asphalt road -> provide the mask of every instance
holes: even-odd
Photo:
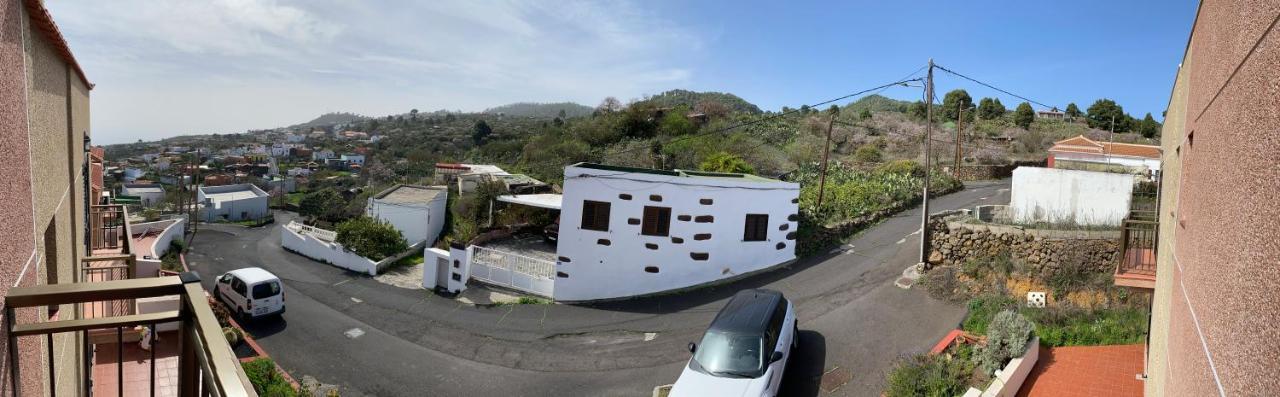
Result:
[[[278,212],[276,224],[259,229],[229,225],[201,225],[186,262],[202,275],[207,289],[219,273],[242,267],[261,266],[284,279],[287,311],[279,320],[252,322],[246,326],[262,347],[296,378],[311,376],[324,383],[341,385],[343,396],[487,396],[491,395],[532,396],[592,395],[597,396],[648,396],[654,386],[673,383],[689,356],[684,345],[698,338],[720,306],[738,289],[764,287],[780,290],[797,305],[800,323],[800,351],[788,366],[782,396],[844,395],[875,396],[880,394],[885,373],[901,356],[924,351],[962,320],[964,307],[932,300],[918,289],[902,290],[892,284],[904,268],[917,261],[920,211],[907,210],[859,234],[845,246],[778,270],[729,284],[677,295],[591,305],[517,305],[496,307],[472,306],[423,290],[398,288],[284,251],[280,246],[280,227],[293,216]],[[933,211],[1009,202],[1008,180],[969,184],[965,190],[931,200]],[[831,393],[819,389],[823,383]]]

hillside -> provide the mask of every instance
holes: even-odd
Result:
[[[549,119],[557,117],[564,117],[562,118],[589,116],[595,108],[571,102],[547,103],[519,102],[495,107],[484,110],[482,113],[487,114],[502,114],[508,116],[524,117],[545,118]]]
[[[329,125],[352,122],[367,119],[368,117],[358,115],[353,113],[339,112],[324,113],[318,117],[307,122],[286,127],[292,129],[299,129],[319,127]]]
[[[644,101],[662,107],[668,107],[685,106],[691,109],[697,109],[699,104],[709,101],[716,102],[728,107],[730,111],[754,114],[763,113],[759,107],[733,94],[717,92],[698,92],[680,89],[674,89],[645,99]]]

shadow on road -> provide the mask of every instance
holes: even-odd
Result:
[[[826,349],[826,338],[820,333],[809,330],[800,330],[799,335],[799,345],[797,350],[789,361],[778,395],[783,396],[817,396],[820,391],[821,379],[825,369]]]
[[[239,320],[239,323],[245,331],[250,333],[255,338],[261,338],[273,335],[286,329],[287,327],[287,321],[283,315],[279,317],[272,317],[249,320]]]
[[[745,289],[762,288],[779,280],[786,278],[839,255],[839,253],[826,252],[814,256],[801,259],[789,265],[723,284],[667,293],[660,295],[613,301],[573,304],[572,305],[602,310],[654,314],[665,314],[678,312],[709,303],[727,299],[737,292]]]

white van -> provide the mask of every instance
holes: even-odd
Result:
[[[228,306],[238,317],[245,319],[284,314],[285,310],[283,286],[279,278],[262,268],[255,267],[235,270],[219,276],[214,293],[215,298]]]

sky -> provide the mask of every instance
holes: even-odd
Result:
[[[1073,102],[1083,109],[1099,98],[1112,98],[1139,119],[1148,111],[1161,120],[1198,6],[1194,1],[1085,1],[1054,5],[1047,2],[765,1],[612,0],[595,2],[435,0],[428,2],[376,0],[47,0],[47,5],[91,82],[91,129],[96,144],[112,144],[190,134],[239,132],[298,124],[326,112],[341,111],[375,116],[404,113],[411,109],[477,111],[507,103],[571,101],[593,106],[609,95],[628,101],[676,88],[733,93],[768,110],[812,104],[902,79],[933,59],[938,65],[1053,107]],[[1021,100],[936,70],[936,95],[961,87],[975,97],[994,96],[1011,109]],[[919,100],[920,88],[894,87],[881,92],[891,98]]]

